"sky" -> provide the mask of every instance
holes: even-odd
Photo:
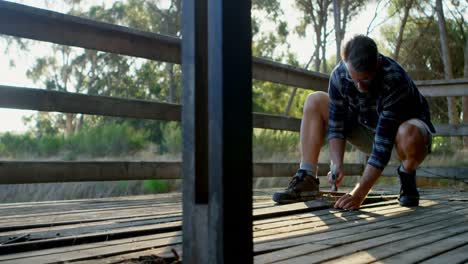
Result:
[[[13,47],[5,54],[5,41],[0,40],[0,85],[16,86],[34,88],[39,88],[41,84],[36,84],[26,77],[26,72],[34,63],[35,59],[35,55],[26,55],[17,50]],[[23,117],[33,115],[35,111],[0,108],[0,115],[1,119],[0,126],[0,133],[6,132],[21,133],[28,129],[23,122]],[[361,33],[365,34],[367,27],[373,16],[376,6],[375,1],[372,1],[349,25],[346,35],[351,35]],[[298,54],[298,58],[302,65],[306,63],[310,57],[313,51],[310,43],[313,43],[311,37],[301,38],[295,36],[288,39],[292,50]],[[17,0],[9,2],[16,2],[36,7],[50,9],[59,12],[65,12],[65,6],[62,0],[49,0],[45,1],[31,0]],[[297,24],[300,18],[300,14],[291,3],[291,0],[282,0],[281,5],[290,25],[291,29]],[[50,44],[38,42],[30,54],[42,54],[47,51]],[[113,0],[94,1],[88,0],[84,2],[84,8],[92,4],[100,3],[104,2],[106,6],[110,6]],[[330,38],[327,50],[331,55],[335,53],[334,40]],[[260,30],[273,30],[275,26],[270,23],[263,23]],[[379,29],[375,29],[369,36],[376,37]],[[15,62],[13,67],[9,64],[12,59]],[[163,6],[166,0],[158,0]],[[384,14],[379,14],[378,20],[383,18]],[[312,32],[308,32],[308,36],[313,36]]]

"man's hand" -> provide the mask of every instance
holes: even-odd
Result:
[[[340,186],[343,179],[345,175],[345,173],[342,165],[338,166],[337,164],[336,169],[336,184],[338,188]],[[330,170],[327,175],[328,182],[331,186],[332,182],[332,173]]]
[[[364,199],[357,195],[347,194],[343,195],[345,196],[340,197],[338,201],[335,203],[334,208],[338,208],[348,210],[355,210],[359,209],[360,205],[361,205],[365,198],[364,196]]]
[[[354,210],[359,209],[360,205],[362,204],[371,188],[377,180],[381,174],[382,170],[374,167],[374,166],[368,164],[365,169],[362,177],[359,184],[356,185],[356,186],[350,193],[343,196],[335,203],[334,208],[339,208],[347,210]]]

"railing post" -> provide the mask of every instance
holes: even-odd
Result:
[[[208,0],[208,45],[209,55],[208,59],[209,101],[209,198],[209,263],[253,263],[252,218],[252,71],[251,38],[251,0]]]
[[[233,1],[229,0],[183,0],[183,43],[182,47],[183,79],[184,88],[182,114],[183,130],[183,178],[184,182],[183,227],[183,255],[184,263],[253,263],[252,218],[252,93],[252,73],[250,0]]]
[[[183,167],[182,171],[183,187],[183,253],[184,263],[197,264],[207,263],[208,255],[207,243],[209,239],[208,234],[208,128],[208,70],[207,23],[207,0],[183,0],[182,31],[183,36],[182,45],[183,96],[182,110],[183,142]]]

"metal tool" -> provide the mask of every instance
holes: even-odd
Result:
[[[331,191],[333,192],[337,192],[338,190],[338,188],[336,184],[337,176],[337,174],[336,169],[337,169],[335,164],[331,163],[330,167],[331,173],[332,182]]]

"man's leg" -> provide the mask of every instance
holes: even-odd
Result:
[[[400,196],[399,200],[401,205],[406,206],[417,206],[419,203],[419,194],[416,187],[416,178],[415,180],[416,169],[424,159],[428,153],[430,148],[431,134],[423,122],[423,121],[416,119],[412,119],[402,123],[399,128],[396,136],[395,145],[397,156],[402,163],[397,172],[398,172],[401,184]]]
[[[327,93],[321,92],[316,92],[309,94],[304,105],[302,121],[301,122],[300,136],[301,152],[301,164],[309,164],[317,167],[320,150],[324,143],[326,133],[328,125],[329,109],[329,97]],[[315,171],[313,176],[317,176]]]
[[[319,182],[317,176],[317,166],[320,150],[324,142],[328,124],[329,106],[329,99],[328,94],[321,92],[315,92],[308,95],[304,105],[303,114],[301,125],[300,137],[301,143],[301,153],[302,155],[300,168],[287,187],[284,191],[274,193],[273,200],[278,203],[287,203],[303,201],[315,199],[319,191]]]

